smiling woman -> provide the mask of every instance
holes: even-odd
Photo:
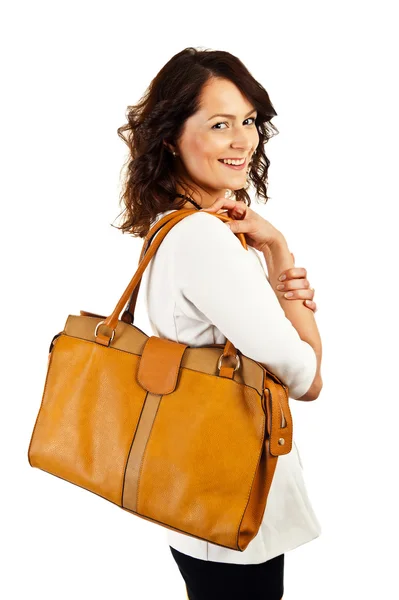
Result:
[[[192,208],[193,204],[202,208],[208,207],[228,190],[232,190],[235,198],[250,206],[251,200],[246,190],[251,182],[258,198],[267,202],[267,177],[270,162],[265,153],[265,145],[278,131],[270,121],[276,114],[267,92],[238,58],[225,51],[201,51],[194,48],[187,48],[171,58],[158,73],[139,102],[128,107],[126,124],[118,128],[118,134],[129,148],[121,197],[125,214],[120,230],[144,238],[157,214],[175,208]]]
[[[315,349],[318,334],[313,315],[306,307],[279,299],[266,274],[258,254],[267,246],[268,267],[271,282],[294,264],[282,233],[250,208],[248,182],[252,183],[257,198],[267,202],[267,180],[269,163],[264,146],[278,130],[269,122],[276,113],[266,91],[237,57],[227,52],[187,48],[170,59],[155,77],[140,102],[128,109],[127,124],[117,130],[129,148],[122,199],[125,205],[125,218],[120,230],[142,238],[167,215],[172,214],[175,222],[150,260],[142,278],[142,292],[153,335],[190,347],[232,344],[238,354],[247,356],[263,365],[286,385],[292,399],[314,400],[321,389],[311,387],[317,379],[319,364]],[[264,514],[256,518],[257,533],[244,550],[239,551],[175,529],[166,528],[167,543],[186,585],[189,600],[243,600],[281,600],[284,590],[284,554],[320,536],[320,527],[307,494],[298,452],[294,441],[294,450],[279,456]],[[220,484],[211,473],[205,492],[196,494],[194,505],[183,500],[176,518],[177,524],[183,513],[193,523],[202,518],[207,497],[216,498],[220,511],[215,519],[205,519],[204,527],[223,533],[225,518],[231,512],[218,495]],[[196,479],[206,467],[196,462],[194,472],[177,473],[179,479],[173,493],[165,493],[165,505],[176,507],[176,497],[185,498],[191,478]],[[176,430],[171,422],[173,447],[191,456],[196,446],[173,434]],[[211,213],[226,206],[231,212],[230,229]],[[184,409],[193,421],[202,419],[201,411],[193,412],[190,387]],[[244,446],[249,441],[231,433],[223,412],[222,429]],[[133,324],[134,301],[124,312],[125,323]],[[235,235],[233,227],[244,232],[248,247],[244,248]],[[240,514],[234,521],[234,537],[245,520]],[[223,462],[220,456],[211,456],[212,470]],[[200,439],[209,440],[209,433],[205,425]],[[262,493],[251,478],[251,484],[256,493]],[[210,377],[227,377],[216,370]],[[235,198],[225,198],[226,191],[232,191]],[[228,452],[239,453],[229,444]],[[242,376],[238,362],[236,376]],[[192,209],[181,216],[177,211]],[[229,503],[234,506],[234,497],[231,493]],[[217,401],[226,401],[220,394]],[[306,340],[299,333],[306,332]]]

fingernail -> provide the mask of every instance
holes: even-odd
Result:
[[[283,290],[285,286],[283,285],[285,284],[280,284],[276,286],[276,289],[281,290]]]
[[[293,292],[289,292],[284,294],[285,297],[289,297],[293,296]]]
[[[226,224],[230,229],[231,227],[231,223],[229,222],[225,222],[225,226]]]
[[[286,275],[284,274],[282,275],[278,278],[280,281],[284,281],[286,279]]]

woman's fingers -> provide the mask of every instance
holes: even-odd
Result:
[[[304,289],[308,290],[310,287],[309,281],[305,278],[303,279],[289,279],[279,283],[276,287],[279,291],[289,291],[293,290]]]
[[[315,309],[315,305],[313,302],[314,292],[314,288],[311,288],[308,280],[306,278],[298,279],[285,279],[284,282],[279,283],[276,287],[276,290],[284,295],[285,298],[290,299],[300,299],[312,302],[312,304],[306,303],[307,307]],[[303,271],[307,271],[304,269],[297,269],[296,272]]]
[[[317,310],[316,303],[314,301],[310,300],[306,300],[305,302],[305,306],[310,309],[314,311],[312,312],[317,312]]]
[[[220,196],[211,206],[200,210],[204,212],[214,212],[218,214],[225,212],[231,213],[232,217],[238,219],[242,219],[245,217],[246,211],[247,206],[244,201],[239,201],[226,198]]]
[[[283,281],[287,279],[304,278],[306,278],[307,274],[307,272],[305,268],[295,267],[293,267],[282,272],[279,277],[279,281]]]
[[[314,294],[314,290],[309,288],[310,289],[305,289],[301,288],[299,289],[291,288],[289,291],[279,290],[284,296],[284,297],[292,299],[300,299],[307,300],[305,299],[313,300]]]
[[[290,300],[295,300],[299,299],[304,300],[305,307],[309,308],[315,312],[317,311],[316,303],[313,300],[315,289],[308,287],[309,283],[307,279],[301,280],[292,280],[286,281],[283,288],[280,287],[282,284],[277,285],[277,290],[284,295],[284,297]]]

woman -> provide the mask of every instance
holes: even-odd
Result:
[[[129,147],[127,174],[122,194],[126,215],[121,230],[143,238],[155,222],[169,212],[189,208],[198,210],[173,226],[145,271],[142,282],[149,318],[155,335],[195,346],[226,343],[226,336],[241,353],[261,362],[288,385],[291,398],[304,401],[315,400],[321,392],[321,341],[314,317],[315,307],[305,268],[294,268],[294,258],[282,233],[250,208],[251,200],[246,190],[252,181],[257,196],[267,200],[267,178],[269,163],[263,147],[276,131],[270,120],[276,113],[264,88],[252,76],[239,59],[227,52],[187,48],[173,57],[156,76],[140,103],[129,107],[127,124],[117,130]],[[322,531],[307,495],[298,451],[294,442],[291,453],[279,457],[260,531],[243,552],[232,550],[165,528],[170,549],[186,585],[189,600],[233,598],[279,600],[283,597],[284,553],[318,537]],[[226,211],[233,220],[231,228],[211,214]],[[236,236],[236,232],[244,232],[248,245],[246,251]],[[267,278],[259,254],[264,256],[268,272]]]

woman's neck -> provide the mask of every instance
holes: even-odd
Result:
[[[189,198],[196,203],[194,204],[188,200],[183,204],[182,208],[187,209],[191,209],[195,208],[199,209],[195,204],[201,208],[207,208],[211,206],[215,202],[218,197],[224,197],[225,193],[225,189],[219,191],[212,194],[206,193],[201,194],[196,190],[190,193],[177,186],[176,192],[185,196]],[[181,197],[177,196],[174,200],[174,204],[176,204],[183,200]]]

